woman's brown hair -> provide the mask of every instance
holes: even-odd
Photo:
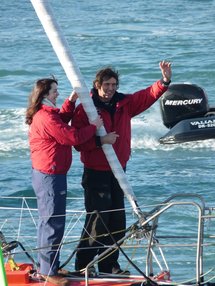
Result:
[[[54,78],[45,78],[37,80],[37,81],[29,97],[29,101],[26,113],[25,123],[29,125],[32,123],[33,117],[36,113],[41,107],[42,101],[45,96],[49,94],[49,91],[51,88],[52,83],[54,83],[58,84],[57,80],[53,77]]]

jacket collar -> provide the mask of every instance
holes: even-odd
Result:
[[[91,95],[95,106],[99,109],[103,109],[109,112],[110,114],[114,114],[116,110],[116,108],[119,104],[126,96],[125,94],[116,92],[109,103],[105,103],[100,100],[97,89],[93,88],[91,91]]]
[[[50,106],[43,104],[41,105],[41,109],[51,112],[58,112],[61,110],[59,108]]]
[[[57,108],[56,107],[48,98],[43,98],[42,103],[42,104],[53,107],[53,108]]]

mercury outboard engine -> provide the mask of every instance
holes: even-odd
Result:
[[[172,84],[167,90],[162,97],[160,102],[161,106],[161,111],[164,125],[168,128],[172,128],[175,124],[182,120],[196,117],[203,116],[207,113],[209,109],[207,96],[201,87],[196,86],[198,85],[188,84]]]
[[[210,109],[208,103],[208,99],[203,89],[196,85],[192,84],[172,84],[164,94],[161,98],[160,102],[161,112],[163,123],[170,131],[164,136],[160,138],[160,143],[175,143],[213,138],[215,137],[215,115],[214,111],[210,113]]]

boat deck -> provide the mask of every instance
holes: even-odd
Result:
[[[109,286],[107,285],[136,286],[146,284],[148,282],[153,285],[198,285],[212,283],[215,281],[215,267],[210,263],[214,261],[214,239],[215,223],[210,230],[210,235],[206,234],[205,229],[208,227],[205,222],[213,222],[215,217],[214,212],[215,208],[206,206],[202,197],[194,194],[177,194],[169,198],[146,213],[147,220],[143,221],[137,220],[126,230],[126,236],[115,245],[111,246],[111,250],[120,246],[129,256],[128,266],[132,275],[128,276],[99,275],[93,278],[87,276],[69,275],[68,279],[71,281],[70,286],[93,285]],[[31,202],[32,198],[18,198],[21,202],[21,208],[17,207],[17,203],[13,205],[13,200],[10,196],[9,198],[1,198],[1,227],[0,231],[4,234],[8,241],[13,241],[8,243],[9,249],[4,255],[6,275],[8,286],[53,286],[53,284],[41,280],[35,274],[37,270],[34,264],[37,256],[36,241],[36,231],[37,209],[31,206]],[[84,219],[85,212],[80,211],[72,211],[67,213],[67,227],[65,233],[66,237],[61,248],[61,252],[66,255],[66,260],[71,254],[71,250],[75,249],[72,243],[78,244],[81,228],[77,223]],[[162,226],[162,219],[163,215],[168,215],[168,220],[171,221],[171,214],[170,209],[178,214],[178,220],[175,222],[170,222],[169,226]],[[177,227],[180,218],[184,223],[183,232],[176,236],[172,235],[172,228]],[[179,208],[188,210],[187,215],[193,219],[191,225],[186,225],[186,219],[184,212],[180,213]],[[96,265],[98,261],[108,254],[108,250],[93,260],[88,266]],[[176,277],[174,268],[181,267],[180,277]],[[10,257],[16,261],[14,267],[11,267]],[[70,261],[69,269],[74,269],[74,262]],[[137,270],[133,272],[132,268],[135,264]],[[18,246],[26,245],[21,250]],[[3,200],[7,201],[3,207]],[[19,241],[21,245],[13,243]],[[209,265],[206,258],[210,258]]]

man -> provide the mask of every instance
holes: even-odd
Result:
[[[85,193],[85,206],[87,213],[84,227],[76,256],[75,269],[82,272],[87,265],[97,254],[101,254],[106,248],[102,246],[112,245],[125,235],[126,221],[124,206],[124,194],[112,172],[104,153],[101,147],[104,143],[112,141],[113,147],[120,163],[124,170],[129,159],[131,150],[131,119],[151,106],[167,89],[171,81],[172,70],[170,62],[163,61],[159,63],[162,75],[162,78],[146,89],[138,91],[132,94],[125,94],[117,92],[119,81],[118,73],[110,68],[105,68],[99,71],[96,75],[91,93],[92,98],[95,106],[103,120],[104,126],[108,135],[101,137],[95,136],[83,144],[74,147],[81,152],[81,160],[84,165],[84,170],[82,179],[82,183]],[[120,269],[118,261],[119,251],[117,250],[98,262],[99,272],[118,274],[130,274]],[[81,104],[76,108],[73,122],[73,126],[77,128],[81,128],[89,124],[87,116]]]

